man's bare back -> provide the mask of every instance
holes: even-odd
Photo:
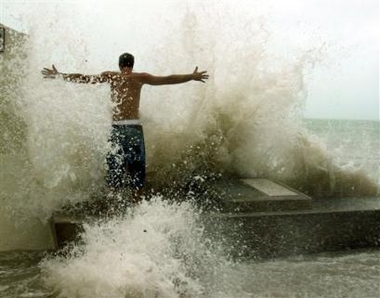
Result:
[[[105,72],[101,74],[101,78],[105,80],[110,84],[111,92],[111,98],[114,104],[113,115],[113,121],[135,119],[139,119],[139,112],[140,98],[141,90],[143,85],[140,77],[139,79],[139,74],[134,73],[110,72]]]

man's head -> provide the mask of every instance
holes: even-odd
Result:
[[[134,64],[134,56],[128,53],[123,53],[119,58],[119,68],[121,69],[127,67],[131,69],[133,68]]]

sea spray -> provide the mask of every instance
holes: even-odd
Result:
[[[371,195],[378,192],[377,184],[364,173],[339,166],[320,140],[310,139],[303,123],[304,104],[307,96],[307,83],[305,74],[311,71],[315,61],[320,59],[318,49],[290,57],[275,55],[267,49],[271,34],[265,28],[265,19],[225,9],[223,18],[210,7],[193,12],[191,6],[173,20],[177,25],[168,29],[163,21],[156,26],[166,28],[157,47],[148,47],[146,37],[133,33],[134,27],[125,26],[115,45],[117,52],[104,46],[105,54],[94,59],[93,54],[95,50],[92,27],[86,35],[82,24],[92,19],[89,14],[82,18],[73,17],[76,7],[50,3],[47,18],[31,18],[26,59],[21,60],[19,73],[10,75],[20,81],[19,88],[8,87],[7,99],[16,107],[4,117],[5,127],[16,127],[8,133],[1,135],[3,147],[10,150],[18,144],[23,148],[13,159],[2,154],[1,163],[7,173],[1,183],[3,205],[15,211],[39,216],[45,219],[65,205],[87,200],[104,187],[105,156],[109,148],[108,137],[111,121],[111,107],[108,85],[79,85],[61,81],[43,79],[39,70],[54,63],[60,72],[100,73],[105,70],[117,70],[117,56],[131,48],[136,57],[136,71],[147,71],[157,75],[192,71],[196,65],[210,73],[210,80],[204,85],[197,82],[174,86],[145,86],[142,92],[141,117],[146,136],[148,180],[158,184],[161,188],[186,185],[186,181],[200,176],[266,177],[282,181],[313,196]],[[2,62],[11,65],[21,57]],[[235,26],[225,27],[226,19]],[[62,43],[67,37],[69,42]]]
[[[56,257],[47,259],[41,263],[44,279],[48,287],[54,290],[58,297],[190,297],[208,297],[215,290],[208,286],[206,282],[213,280],[213,276],[221,265],[227,267],[230,263],[222,253],[216,242],[209,240],[204,234],[204,228],[200,219],[201,214],[188,203],[177,204],[168,202],[159,197],[155,197],[149,202],[144,202],[124,216],[105,220],[101,220],[91,225],[86,225],[82,238],[82,245],[72,247],[63,257]]]

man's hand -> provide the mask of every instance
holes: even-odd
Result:
[[[196,67],[192,75],[193,75],[193,80],[203,82],[201,83],[205,83],[205,80],[209,78],[209,75],[205,74],[208,72],[206,71],[198,72],[198,67]]]
[[[52,69],[44,68],[41,72],[44,78],[55,78],[60,74],[57,69],[56,69],[54,65],[52,65]]]

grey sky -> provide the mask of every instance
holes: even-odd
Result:
[[[237,12],[265,16],[267,29],[272,33],[270,45],[277,53],[284,50],[298,52],[323,45],[324,58],[307,77],[308,95],[306,103],[306,117],[329,118],[366,119],[379,120],[379,0],[289,0],[247,1],[241,0],[234,3]],[[18,29],[28,30],[28,18],[44,17],[52,6],[57,5],[64,8],[63,13],[78,18],[83,18],[82,26],[96,39],[107,41],[118,48],[118,31],[108,35],[109,29],[123,25],[123,13],[118,10],[119,2],[114,0],[80,1],[18,1],[0,0],[0,22]],[[136,18],[140,24],[131,26],[152,45],[157,41],[158,36],[149,36],[148,27],[153,26],[150,22],[158,15],[166,15],[175,17],[189,5],[196,11],[197,6],[205,6],[209,3],[219,5],[217,1],[186,1],[182,0],[140,1],[127,1],[137,16],[145,16],[145,18]],[[95,54],[105,49],[99,48]],[[95,34],[93,30],[98,30],[99,34]],[[166,25],[171,26],[169,21]],[[224,6],[220,5],[222,11]]]
[[[314,117],[332,118],[369,119],[379,120],[379,2],[375,0],[356,1],[352,0],[345,1],[335,0],[310,0],[308,1],[284,1],[282,7],[278,2],[273,9],[273,32],[283,40],[287,37],[293,41],[288,43],[297,43],[296,40],[303,41],[306,46],[313,43],[313,39],[326,43],[326,60],[314,70],[309,82],[309,96],[307,102],[307,115]],[[286,10],[287,5],[292,7]],[[304,33],[308,28],[308,34]]]

